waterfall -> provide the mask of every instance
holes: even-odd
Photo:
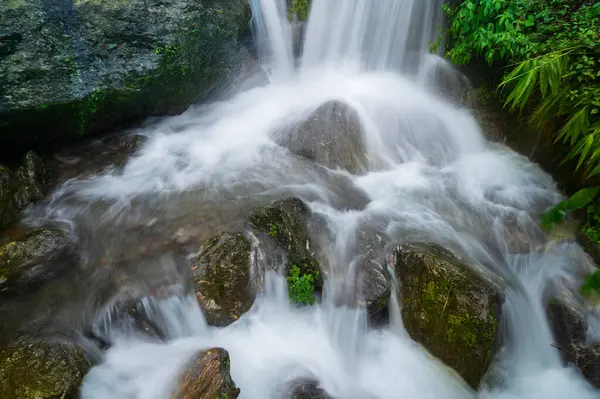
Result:
[[[262,265],[265,283],[251,310],[226,328],[208,327],[194,296],[145,300],[145,309],[167,338],[167,342],[148,342],[118,329],[109,332],[114,341],[103,362],[93,368],[85,379],[81,394],[84,399],[167,398],[179,369],[196,351],[212,347],[224,347],[231,355],[231,375],[241,390],[241,398],[254,399],[281,398],[285,387],[301,379],[315,380],[334,398],[422,399],[597,398],[597,394],[573,367],[563,365],[555,351],[544,309],[551,282],[578,272],[568,254],[579,249],[562,243],[551,250],[516,256],[509,253],[502,232],[508,218],[515,218],[529,239],[537,242],[539,231],[534,214],[561,197],[551,177],[525,158],[500,145],[488,142],[470,111],[439,94],[436,73],[452,73],[452,67],[427,52],[441,22],[441,0],[313,0],[305,30],[303,52],[294,60],[292,29],[284,0],[252,0],[254,34],[260,61],[269,83],[143,128],[150,141],[120,170],[68,182],[57,190],[47,208],[47,217],[69,222],[80,233],[90,235],[88,263],[114,255],[116,265],[132,250],[145,242],[127,229],[141,220],[158,218],[172,230],[188,218],[202,226],[224,226],[223,220],[247,211],[250,205],[285,196],[300,196],[325,223],[332,241],[324,248],[329,270],[321,303],[303,309],[289,304],[285,278],[270,271],[273,265]],[[487,383],[475,392],[407,336],[395,297],[391,302],[389,327],[370,329],[365,308],[340,305],[340,298],[355,291],[355,238],[365,224],[375,227],[396,243],[417,237],[458,249],[506,287],[503,326],[508,334]],[[366,165],[361,173],[331,170],[297,158],[275,140],[321,106],[336,100],[350,106],[360,123]],[[177,278],[175,261],[151,259],[144,263],[121,266],[132,279]],[[367,205],[355,209],[338,206],[357,192],[365,193]]]

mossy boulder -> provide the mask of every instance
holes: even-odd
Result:
[[[287,148],[293,153],[316,162],[331,169],[341,169],[356,174],[366,170],[367,162],[365,147],[363,140],[361,122],[356,111],[346,104],[338,101],[331,101],[320,106],[302,122],[295,127],[284,131],[275,139],[279,144]]]
[[[21,0],[0,2],[0,133],[2,148],[38,148],[75,139],[89,133],[111,130],[120,125],[150,116],[180,113],[192,103],[207,93],[231,71],[237,69],[241,62],[239,36],[248,29],[251,15],[248,0],[213,0],[209,1],[179,0],[166,2],[159,0],[68,0],[52,1]]]
[[[396,262],[396,273],[399,279],[399,290],[398,295],[405,327],[411,337],[425,347],[435,356],[458,372],[472,387],[476,388],[487,369],[494,355],[500,308],[500,298],[492,284],[485,281],[467,268],[458,258],[449,252],[431,245],[404,245],[395,250]]]
[[[56,277],[68,266],[71,260],[68,248],[69,240],[68,235],[62,231],[54,229],[35,229],[0,247],[0,295],[10,295],[27,291],[46,281]]]
[[[17,219],[20,211],[28,205],[39,200],[43,199],[45,185],[47,181],[48,174],[40,157],[33,152],[29,151],[24,156],[21,165],[13,172],[6,166],[0,165],[0,228],[4,227]]]
[[[65,341],[51,341],[23,338],[11,346],[0,350],[0,397],[4,399],[36,399],[77,398],[80,385],[90,366],[82,349],[73,343]]]
[[[311,211],[303,201],[297,198],[291,198],[274,202],[260,210],[254,212],[249,216],[252,227],[268,235],[284,250],[287,256],[286,274],[289,274],[290,269],[295,266],[300,269],[300,278],[304,275],[312,275],[318,287],[322,285],[321,274],[318,261],[314,258],[309,231],[309,223],[311,216]]]
[[[209,324],[219,326],[225,326],[235,321],[252,306],[256,294],[251,284],[250,271],[251,246],[241,234],[224,233],[208,240],[202,244],[198,255],[192,259],[191,276],[192,284],[201,307]]]
[[[198,354],[188,365],[184,371],[180,379],[176,389],[171,398],[174,399],[234,399],[238,397],[240,390],[235,384],[230,375],[230,361],[229,354],[224,349],[216,348],[212,348]]]
[[[552,303],[548,308],[548,314],[550,323],[555,339],[556,344],[564,360],[576,366],[592,385],[597,388],[600,388],[600,344],[596,343],[589,343],[587,339],[588,325],[584,318],[573,309],[561,303]]]

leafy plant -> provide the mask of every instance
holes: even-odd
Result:
[[[290,299],[294,302],[306,306],[314,304],[315,300],[313,293],[315,289],[315,277],[311,274],[301,274],[301,270],[297,265],[293,265],[290,270],[289,275],[287,278],[288,286],[288,291]]]
[[[598,296],[600,295],[600,270],[597,270],[596,272],[590,275],[585,279],[580,291],[582,295],[587,297]]]
[[[547,230],[556,224],[562,222],[568,212],[586,207],[595,197],[600,189],[600,187],[592,187],[590,188],[581,189],[568,199],[562,201],[544,214],[541,223],[542,227]]]
[[[596,203],[592,203],[586,207],[586,223],[582,229],[583,233],[587,235],[587,237],[598,245],[600,245],[600,204]]]
[[[585,175],[591,176],[600,173],[600,28],[600,1],[534,0],[465,0],[455,6],[446,4],[444,8],[452,20],[450,31],[453,41],[447,55],[455,64],[468,64],[474,56],[480,57],[490,64],[498,63],[509,66],[500,85],[506,97],[505,105],[514,110],[531,110],[530,122],[537,127],[553,124],[561,126],[554,140],[567,145],[572,149],[566,158],[577,160],[576,169],[584,168]]]
[[[278,225],[276,223],[272,223],[270,224],[270,228],[268,234],[268,235],[274,238],[278,235],[279,231]]]

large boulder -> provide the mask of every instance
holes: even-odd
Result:
[[[27,338],[23,338],[7,348],[0,349],[0,396],[4,399],[53,399],[57,398],[74,399],[78,397],[79,387],[90,366],[81,348],[70,342],[62,341],[47,341]]]
[[[6,166],[0,165],[0,228],[4,227],[17,219],[20,211],[31,203],[41,200],[44,196],[44,190],[47,179],[47,172],[41,159],[33,152],[29,151],[24,156],[21,164],[14,173]]]
[[[251,246],[241,234],[234,234],[224,233],[208,240],[202,244],[198,255],[192,259],[191,278],[196,295],[209,324],[219,326],[225,326],[235,321],[252,306],[255,296],[255,292],[251,284],[250,271]]]
[[[3,148],[40,148],[58,142],[76,139],[87,133],[109,130],[119,125],[152,115],[178,114],[206,93],[241,63],[239,35],[248,29],[251,15],[248,0],[213,0],[209,1],[181,0],[167,2],[160,0],[56,0],[48,1],[28,0],[0,1],[0,138]]]
[[[236,386],[230,375],[230,361],[229,354],[225,350],[218,348],[213,348],[202,352],[191,361],[184,371],[180,379],[176,389],[171,398],[174,399],[206,399],[221,398],[234,399],[238,397],[240,390]]]
[[[572,309],[567,306],[560,303],[553,303],[548,308],[549,321],[553,331],[557,347],[565,360],[577,367],[593,386],[600,389],[600,343],[589,344],[587,341],[588,324],[582,316]]]
[[[318,108],[304,121],[292,129],[286,130],[276,139],[279,144],[287,148],[293,153],[316,162],[331,169],[342,169],[357,174],[365,170],[367,165],[367,161],[363,139],[361,122],[356,111],[343,102],[333,101],[323,104]]]
[[[428,245],[403,245],[396,250],[396,271],[400,286],[398,295],[405,327],[411,337],[429,350],[432,354],[457,371],[472,387],[476,388],[487,369],[494,355],[496,337],[500,307],[500,299],[492,285],[473,273],[452,254],[442,249]]]
[[[35,229],[0,247],[0,295],[10,295],[30,290],[42,282],[56,277],[69,265],[69,236],[61,230],[49,229]]]
[[[309,223],[311,215],[311,211],[303,201],[297,198],[291,198],[274,202],[260,210],[251,213],[250,220],[252,227],[270,236],[285,252],[287,256],[286,272],[288,273],[294,265],[300,269],[300,276],[307,275],[312,275],[319,286],[321,282],[321,275],[318,263],[314,257],[309,231]]]

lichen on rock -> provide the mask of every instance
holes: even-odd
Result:
[[[3,133],[0,139],[3,147],[38,148],[79,138],[84,134],[109,130],[144,117],[179,113],[210,90],[231,71],[240,65],[238,36],[249,28],[251,13],[247,0],[215,0],[208,2],[185,0],[174,2],[154,0],[57,1],[47,2],[24,0],[16,7],[14,2],[0,2],[0,129]]]
[[[58,276],[68,265],[69,257],[68,245],[69,241],[68,235],[61,230],[41,228],[31,231],[0,247],[0,295],[10,295],[28,290],[40,283]]]
[[[230,375],[230,361],[229,354],[223,349],[217,348],[213,348],[199,353],[188,365],[184,371],[171,398],[174,399],[234,399],[238,397],[240,390],[235,384]]]
[[[403,245],[396,250],[396,273],[400,282],[399,296],[404,324],[409,334],[415,341],[419,342],[435,356],[458,372],[472,387],[476,388],[492,360],[495,352],[495,344],[500,308],[500,298],[492,284],[485,281],[467,268],[461,261],[449,252],[433,246],[417,245]]]
[[[53,399],[57,398],[74,399],[78,397],[79,387],[90,366],[82,349],[71,342],[54,340],[53,341],[28,338],[23,338],[6,348],[0,349],[0,397],[4,399]]]
[[[191,276],[192,284],[199,302],[205,314],[208,323],[212,325],[223,326],[230,324],[236,320],[252,306],[255,296],[250,277],[250,263],[251,247],[242,234],[236,234],[224,233],[208,240],[203,243],[198,254],[192,259]]]

